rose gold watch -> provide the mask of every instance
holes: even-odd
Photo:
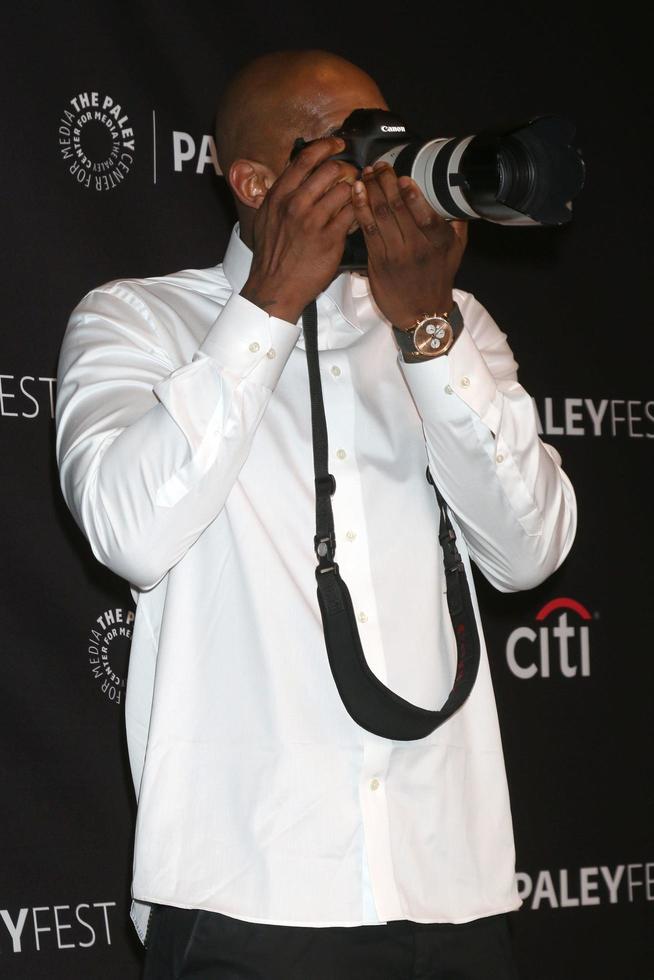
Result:
[[[457,303],[448,314],[433,314],[420,317],[407,331],[393,327],[396,340],[404,360],[409,363],[423,362],[446,354],[451,348],[463,328],[463,319]]]

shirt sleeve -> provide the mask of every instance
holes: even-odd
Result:
[[[576,529],[576,502],[572,484],[562,469],[558,451],[539,440],[537,418],[531,398],[517,380],[517,365],[504,335],[481,304],[470,294],[454,291],[464,319],[464,329],[447,355],[428,362],[413,363],[399,362],[422,420],[431,473],[461,527],[472,558],[489,581],[502,592],[531,588],[541,583],[562,563],[572,544]]]
[[[248,454],[253,435],[300,332],[298,327],[270,316],[236,293],[229,298],[190,363],[174,366],[170,350],[146,304],[125,284],[114,284],[89,293],[72,314],[60,353],[56,412],[58,465],[64,498],[87,538],[97,558],[139,590],[150,589],[177,563],[221,509]]]

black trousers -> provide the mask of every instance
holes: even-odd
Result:
[[[155,905],[149,931],[143,980],[518,980],[513,960],[506,915],[496,915],[461,924],[422,924],[403,920],[381,925],[349,927],[298,927],[251,923],[217,913]]]

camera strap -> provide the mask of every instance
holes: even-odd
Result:
[[[316,531],[314,546],[318,562],[316,570],[317,592],[330,668],[340,696],[347,711],[357,724],[376,735],[395,740],[413,740],[425,737],[446,721],[466,700],[474,684],[480,660],[480,640],[464,566],[456,545],[456,535],[450,520],[446,503],[427,469],[427,478],[434,488],[440,512],[439,539],[442,549],[447,591],[447,603],[456,641],[457,661],[452,690],[440,710],[428,710],[405,700],[381,682],[368,666],[363,651],[350,595],[335,560],[336,544],[331,498],[336,489],[336,482],[328,467],[328,437],[320,375],[317,339],[317,310],[315,300],[304,311],[302,319],[310,387],[316,506]]]

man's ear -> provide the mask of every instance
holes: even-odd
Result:
[[[245,159],[238,159],[233,162],[229,170],[228,180],[233,192],[239,201],[247,207],[258,210],[270,188],[276,179],[272,170],[262,163]]]

